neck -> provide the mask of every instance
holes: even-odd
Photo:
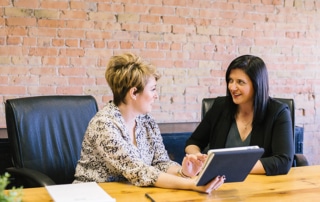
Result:
[[[245,126],[246,128],[247,126],[247,125],[251,124],[253,120],[253,107],[249,107],[239,106],[235,116],[236,119],[242,122]]]
[[[134,145],[137,146],[137,144],[135,136],[135,132],[136,122],[135,120],[137,116],[137,113],[134,113],[134,110],[130,108],[130,105],[122,104],[121,103],[118,107],[123,118],[125,123],[124,122],[126,129],[127,127],[129,137]]]
[[[252,105],[238,105],[236,115],[239,116],[237,115],[244,116],[253,115],[254,110]]]
[[[118,107],[122,116],[124,120],[126,125],[131,126],[135,124],[135,120],[137,116],[137,115],[134,111],[129,105],[124,104],[120,104]]]

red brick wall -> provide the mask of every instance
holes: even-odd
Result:
[[[200,120],[200,103],[203,97],[225,95],[224,73],[230,61],[237,56],[244,54],[252,54],[262,57],[268,65],[272,96],[294,98],[296,102],[296,124],[305,128],[304,152],[313,164],[319,164],[320,124],[320,113],[318,109],[320,105],[320,68],[318,67],[320,59],[320,2],[315,0],[159,0],[90,0],[86,1],[48,0],[0,0],[0,98],[2,102],[10,98],[29,96],[55,94],[90,94],[95,96],[100,106],[113,97],[103,77],[106,64],[111,55],[129,51],[136,53],[155,64],[163,75],[158,84],[160,97],[152,114],[160,122],[194,122]],[[4,106],[0,105],[0,127],[5,127]]]

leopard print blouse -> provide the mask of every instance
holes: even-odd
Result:
[[[83,140],[80,159],[76,167],[75,179],[74,183],[95,181],[96,182],[128,181],[137,186],[149,186],[154,184],[161,172],[166,172],[170,166],[179,164],[170,160],[164,146],[159,128],[155,121],[148,115],[142,115],[136,118],[137,125],[135,130],[137,146],[133,145],[129,137],[129,133],[124,123],[124,120],[117,106],[111,101],[107,105],[94,116],[90,122]]]

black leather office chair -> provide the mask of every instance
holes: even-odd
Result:
[[[295,108],[294,101],[293,99],[281,98],[273,98],[283,103],[287,104],[291,113],[292,124],[293,128],[293,136],[295,142]],[[202,101],[201,115],[201,119],[203,119],[206,113],[212,106],[215,100],[215,98],[204,98]],[[302,166],[308,166],[309,164],[306,158],[303,154],[297,154],[297,152],[294,156],[293,167]]]
[[[85,95],[71,96],[58,95],[56,96],[40,96],[5,100],[5,107],[6,119],[9,143],[14,167],[7,168],[7,171],[14,177],[16,186],[33,187],[37,187],[56,184],[64,184],[71,183],[74,179],[75,168],[80,155],[81,147],[86,128],[89,122],[98,110],[97,104],[94,97]]]

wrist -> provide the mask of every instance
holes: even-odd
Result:
[[[183,177],[184,178],[191,178],[189,176],[183,173],[182,167],[180,168],[179,168],[178,172],[177,172],[179,176]]]

